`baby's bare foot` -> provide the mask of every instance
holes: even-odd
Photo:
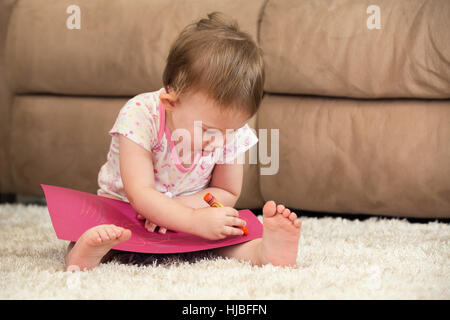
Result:
[[[119,243],[128,240],[131,236],[131,231],[114,225],[99,225],[88,230],[84,233],[81,236],[67,255],[66,260],[67,270],[74,270],[74,266],[78,267],[80,270],[91,269],[97,266],[108,251],[113,247]]]
[[[270,263],[277,266],[295,266],[296,262],[299,239],[300,235],[301,221],[298,219],[296,214],[279,203],[278,207],[274,201],[267,201],[263,208],[263,235],[261,251],[262,264]]]

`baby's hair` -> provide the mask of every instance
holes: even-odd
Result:
[[[165,69],[163,75],[163,84],[168,93],[170,89],[180,95],[193,90],[202,91],[222,108],[227,107],[237,108],[249,116],[256,114],[262,100],[265,75],[264,71],[263,52],[248,33],[240,31],[236,21],[219,12],[211,12],[206,19],[201,19],[185,27],[170,48]]]

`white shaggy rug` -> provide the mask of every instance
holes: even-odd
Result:
[[[260,299],[450,299],[450,224],[431,222],[426,224],[410,223],[405,220],[371,218],[363,221],[334,218],[303,218],[297,268],[283,268],[270,266],[257,267],[230,259],[223,259],[204,253],[148,257],[146,266],[120,263],[115,260],[90,271],[74,273],[64,271],[64,257],[68,242],[56,239],[46,206],[1,204],[0,209],[0,299]]]

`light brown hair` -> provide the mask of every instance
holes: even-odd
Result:
[[[263,52],[248,33],[240,31],[236,21],[219,12],[211,12],[206,19],[201,19],[197,22],[192,23],[185,27],[170,48],[165,69],[163,75],[163,81],[166,91],[172,90],[181,95],[192,90],[199,90],[203,92],[220,106],[228,108],[237,108],[250,116],[256,114],[262,99],[265,76],[264,71]]]

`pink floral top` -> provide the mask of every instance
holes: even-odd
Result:
[[[114,125],[109,133],[112,137],[106,163],[101,167],[98,177],[99,188],[97,192],[98,195],[108,194],[118,197],[124,201],[129,202],[124,191],[120,173],[119,156],[119,135],[120,133],[152,153],[156,189],[170,197],[192,194],[200,191],[208,187],[215,163],[230,163],[257,143],[258,139],[250,127],[246,124],[237,130],[233,142],[206,155],[197,153],[191,166],[187,168],[182,165],[171,137],[171,132],[165,122],[165,110],[159,99],[159,95],[166,90],[163,88],[157,91],[139,94],[128,101],[120,111]]]

